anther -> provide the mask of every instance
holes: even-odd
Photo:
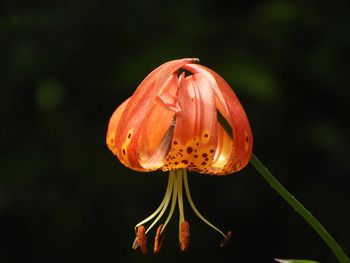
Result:
[[[186,251],[188,249],[190,241],[190,230],[189,223],[186,221],[185,221],[181,223],[180,241],[179,247],[180,245],[180,251]]]
[[[163,227],[163,224],[161,224],[160,226],[159,224],[158,230],[157,228],[154,244],[154,252],[155,254],[159,253],[162,247],[163,239],[162,231]]]
[[[146,230],[144,226],[142,225],[137,228],[137,230],[136,237],[132,246],[133,249],[137,249],[139,247],[143,254],[147,254],[148,252],[147,246],[147,242],[146,233],[145,235]]]
[[[227,245],[230,240],[231,240],[232,232],[233,231],[228,231],[226,235],[226,238],[224,239],[220,245],[221,248]]]

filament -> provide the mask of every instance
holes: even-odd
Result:
[[[166,194],[164,198],[165,201],[163,206],[159,214],[155,220],[153,222],[148,228],[146,231],[146,235],[152,228],[159,220],[163,215],[165,212],[169,204],[171,196],[173,195],[171,195],[173,188],[173,186],[169,185],[169,189],[168,187]],[[174,177],[171,172],[170,173],[169,177],[175,178]],[[175,181],[173,178],[172,181]]]
[[[181,241],[181,223],[184,222],[184,215],[183,200],[182,183],[183,173],[183,169],[177,169],[177,181],[178,199],[178,204],[180,216],[179,221],[179,237]]]
[[[162,235],[174,212],[176,204],[178,204],[179,214],[179,232],[180,250],[183,251],[187,250],[190,238],[189,225],[185,220],[183,200],[183,187],[185,188],[185,192],[189,203],[196,215],[206,224],[221,234],[225,238],[220,246],[223,247],[230,239],[232,234],[230,230],[226,235],[219,229],[206,219],[198,210],[193,202],[189,188],[187,173],[187,169],[176,169],[170,171],[167,186],[163,200],[157,209],[150,215],[139,223],[135,225],[136,238],[132,246],[135,250],[139,246],[144,254],[147,250],[146,243],[146,235],[162,217],[166,211],[171,201],[170,209],[167,217],[164,223],[159,226],[156,235],[154,247],[154,252],[157,253],[160,251],[162,242]],[[153,219],[153,221],[149,227],[145,230],[144,224]],[[144,240],[144,243],[140,242]]]
[[[184,185],[187,197],[188,200],[193,210],[200,219],[212,228],[218,232],[223,236],[225,237],[225,239],[227,238],[225,234],[219,229],[211,223],[202,215],[201,214],[195,206],[190,193],[188,181],[187,175],[187,171],[186,169],[182,169],[183,173],[183,177]]]
[[[148,217],[137,224],[135,226],[135,231],[136,229],[136,228],[146,223],[155,217],[161,210],[165,205],[167,206],[169,202],[171,196],[171,192],[173,188],[173,183],[175,174],[174,171],[170,171],[169,175],[168,182],[166,190],[165,195],[159,207],[158,207],[156,211],[155,211],[149,216]],[[148,230],[147,231],[148,233]]]
[[[172,201],[169,213],[164,224],[161,231],[162,234],[166,226],[169,222],[173,214],[175,207],[175,203],[176,205],[178,191],[177,190],[177,180],[172,180],[174,181],[173,186],[173,190]]]

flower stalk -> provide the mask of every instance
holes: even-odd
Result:
[[[319,221],[287,190],[271,173],[256,156],[252,154],[250,162],[253,166],[259,173],[282,198],[294,208],[296,212],[300,214],[304,219],[318,234],[325,242],[335,255],[340,263],[350,263],[349,259],[343,250],[336,241]]]

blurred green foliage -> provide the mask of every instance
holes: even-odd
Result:
[[[200,1],[120,0],[115,1],[79,0],[72,1],[6,0],[0,4],[0,115],[1,119],[0,140],[0,262],[47,262],[158,261],[198,260],[205,261],[219,260],[245,262],[248,254],[251,262],[272,262],[273,258],[314,258],[323,262],[336,262],[332,254],[315,233],[249,167],[238,175],[216,178],[194,174],[190,178],[192,193],[199,209],[216,224],[233,230],[233,241],[227,248],[220,250],[218,237],[189,213],[192,234],[190,250],[185,255],[178,252],[176,222],[172,222],[164,241],[164,251],[158,256],[144,257],[131,249],[133,238],[133,225],[156,207],[165,189],[166,175],[161,173],[139,174],[123,167],[106,148],[104,140],[109,117],[116,107],[131,94],[146,75],[157,66],[169,60],[184,57],[199,57],[202,64],[214,69],[230,83],[244,105],[253,129],[255,140],[255,152],[267,166],[324,224],[349,254],[350,250],[349,167],[349,91],[350,21],[348,1],[280,1],[276,0],[245,2],[204,0]]]

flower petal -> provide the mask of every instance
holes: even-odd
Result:
[[[179,79],[176,73],[174,73],[168,78],[167,82],[161,89],[156,99],[158,103],[162,104],[162,105],[170,110],[175,112],[179,112],[180,111],[180,107],[178,103],[177,97],[177,93],[179,86],[179,84],[184,75],[184,73],[181,74]]]
[[[222,174],[226,174],[223,168],[229,162],[231,154],[233,147],[233,143],[232,139],[228,133],[225,130],[219,122],[217,126],[218,132],[218,141],[217,146],[215,152],[214,159],[209,171],[208,174],[218,175]]]
[[[206,77],[212,85],[216,98],[217,107],[220,112],[225,118],[232,128],[232,137],[233,145],[229,160],[223,168],[223,174],[228,174],[240,170],[246,166],[249,161],[252,152],[253,140],[252,134],[249,122],[244,110],[239,100],[232,89],[222,77],[212,70],[201,65],[189,64],[183,66],[183,68],[195,74],[200,74]],[[214,77],[216,83],[211,82]]]
[[[180,112],[176,113],[176,121],[173,139],[170,152],[167,158],[167,163],[165,163],[163,170],[167,170],[177,168],[186,168],[189,170],[205,173],[212,163],[217,142],[217,118],[214,94],[208,82],[201,76],[196,74],[186,77],[181,81],[178,93],[178,101],[181,108]]]
[[[106,138],[106,142],[108,147],[113,153],[113,154],[118,156],[118,154],[117,150],[115,146],[115,136],[117,128],[119,124],[120,118],[126,107],[129,101],[129,99],[128,99],[122,103],[114,112],[111,117],[109,122],[108,127]]]
[[[185,64],[195,62],[198,60],[190,58],[188,59],[181,59],[168,62],[160,66],[152,72],[144,79],[130,99],[130,100],[121,117],[118,127],[118,132],[115,138],[115,147],[120,160],[127,166],[135,170],[146,171],[149,169],[144,169],[141,164],[139,159],[138,148],[139,138],[145,119],[149,113],[157,96],[158,96],[168,78],[175,72]]]
[[[178,105],[176,94],[178,89],[178,79],[176,74],[172,74],[163,87],[162,96],[171,97],[173,101],[168,106],[166,103],[160,102],[160,100],[154,101],[149,111],[144,120],[140,133],[138,145],[139,159],[143,168],[151,170],[159,169],[164,163],[164,161],[169,151],[174,128],[172,125],[175,115],[176,108],[172,105]]]

